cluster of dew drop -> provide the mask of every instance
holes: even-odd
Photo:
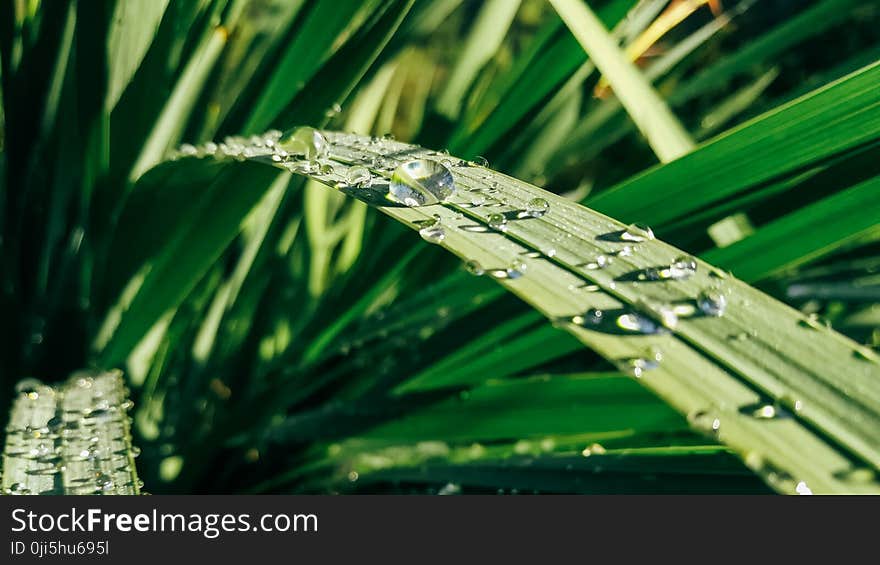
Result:
[[[140,454],[136,448],[130,448],[129,419],[126,412],[132,408],[132,403],[124,398],[124,388],[118,373],[106,373],[95,376],[84,374],[74,375],[66,385],[57,390],[34,379],[24,379],[18,383],[10,422],[6,429],[6,445],[3,455],[5,472],[3,493],[11,495],[50,494],[136,494],[143,485],[136,479],[131,458]]]
[[[448,201],[456,192],[457,187],[451,171],[452,167],[487,166],[488,162],[480,156],[472,162],[451,159],[446,152],[433,152],[437,159],[419,158],[399,163],[395,160],[365,152],[353,155],[354,164],[338,174],[328,154],[337,137],[330,141],[316,129],[303,125],[285,136],[278,129],[250,137],[228,137],[221,143],[207,143],[201,146],[182,145],[175,155],[237,159],[266,159],[293,172],[318,176],[332,177],[337,187],[368,191],[373,202],[383,202],[410,207],[428,206]],[[590,312],[571,320],[580,325],[591,325],[599,329],[609,325],[624,331],[642,333],[657,333],[674,327],[677,322],[677,313],[671,308],[654,308],[653,312],[659,319],[659,324],[650,316],[636,311],[620,312],[613,320],[599,312]],[[614,258],[632,255],[637,244],[655,239],[652,228],[638,224],[631,224],[619,234],[620,241],[626,244],[619,250],[598,255],[584,265],[589,270],[603,269],[612,264]],[[529,201],[523,210],[508,213],[492,212],[484,219],[490,231],[503,232],[508,230],[511,219],[536,218],[548,213],[551,204],[544,198],[536,197]],[[684,255],[674,259],[669,265],[650,268],[641,273],[642,280],[684,280],[697,273],[698,264],[694,256]],[[714,287],[701,291],[695,301],[696,309],[705,316],[719,317],[724,314],[728,302],[725,293]],[[504,269],[486,269],[476,261],[469,261],[465,266],[467,271],[478,276],[488,272],[497,278],[515,279],[525,275],[526,263],[516,259]],[[373,146],[393,152],[408,146],[394,143],[393,138],[364,138],[351,134],[338,134],[343,144],[352,147]],[[416,225],[422,238],[429,243],[438,244],[446,240],[448,231],[438,215]],[[491,206],[482,190],[472,188],[470,198],[472,207]],[[651,368],[658,363],[646,359],[643,364]],[[488,194],[498,193],[497,186],[484,190]],[[543,254],[552,258],[556,251],[552,249]],[[373,170],[390,175],[389,179]]]
[[[238,159],[267,159],[293,172],[317,176],[336,175],[336,187],[368,191],[373,202],[383,202],[410,207],[428,206],[448,201],[456,192],[457,188],[451,169],[455,167],[488,166],[488,162],[480,156],[472,162],[451,159],[446,152],[433,152],[437,159],[419,158],[402,163],[366,152],[352,155],[358,161],[338,176],[328,154],[336,140],[330,141],[320,132],[310,127],[298,127],[286,136],[276,129],[259,136],[226,138],[223,143],[209,143],[200,147],[185,145],[180,148],[178,155]],[[593,310],[570,320],[578,325],[627,333],[653,334],[673,329],[679,320],[673,308],[659,307],[650,309],[651,316],[636,309],[610,313]],[[615,257],[631,256],[639,243],[655,239],[653,229],[635,222],[619,233],[619,240],[626,245],[618,250],[597,255],[583,266],[589,270],[603,269],[611,265]],[[550,204],[545,198],[535,197],[521,210],[510,212],[493,212],[486,215],[485,222],[490,231],[507,232],[511,220],[542,217],[549,212]],[[698,262],[693,256],[681,255],[667,265],[646,269],[640,274],[641,280],[674,281],[687,279],[697,274]],[[695,299],[695,308],[705,316],[721,317],[727,308],[727,296],[718,288],[706,288]],[[486,269],[477,261],[470,261],[464,266],[469,273],[479,276],[489,272],[494,278],[516,279],[526,274],[527,264],[518,258],[502,269]],[[439,244],[447,239],[447,231],[439,216],[416,223],[421,238],[430,243]],[[645,356],[626,360],[623,365],[638,378],[646,371],[658,367],[663,354],[648,351]],[[374,146],[394,152],[393,139],[364,138],[351,134],[341,134],[339,139],[348,147]],[[487,198],[499,192],[497,184],[486,189],[471,189],[470,202],[472,207],[491,207],[505,202]],[[556,251],[551,249],[542,254],[552,258]],[[373,170],[390,175],[388,179]]]
[[[262,160],[296,173],[313,176],[372,204],[417,207],[429,206],[448,201],[458,191],[451,169],[455,167],[488,166],[488,160],[479,156],[471,162],[451,159],[447,152],[431,152],[432,158],[423,157],[402,161],[382,156],[382,152],[394,153],[410,146],[396,143],[391,136],[366,138],[352,134],[334,134],[329,138],[314,128],[302,125],[285,135],[281,131],[271,130],[261,135],[227,137],[221,142],[210,142],[200,145],[184,144],[171,154],[171,158],[192,157],[239,160]],[[551,205],[545,198],[537,197],[530,200],[524,209],[506,214],[492,213],[486,220],[489,230],[502,231],[507,230],[508,219],[538,218],[547,213]],[[421,237],[431,243],[440,243],[446,239],[446,228],[436,215],[435,219],[417,223]],[[486,198],[499,193],[496,182],[483,193],[480,189],[471,189],[471,206],[502,206],[504,202]],[[501,278],[517,278],[526,270],[519,262],[491,272]],[[342,167],[330,157],[330,147],[340,144],[341,160],[351,164]],[[486,271],[482,267],[468,270],[476,275]]]
[[[228,137],[221,143],[208,143],[202,146],[182,145],[177,155],[236,159],[265,159],[292,172],[311,175],[333,183],[338,188],[368,193],[371,202],[413,207],[428,206],[448,201],[458,191],[451,171],[452,167],[488,166],[488,162],[480,156],[472,162],[452,160],[445,151],[431,153],[438,159],[418,158],[403,162],[364,152],[352,155],[351,164],[337,173],[337,165],[329,159],[329,148],[335,143],[313,128],[299,127],[286,136],[275,129],[260,136]],[[657,334],[675,330],[679,314],[676,308],[662,305],[637,305],[631,308],[605,312],[594,308],[571,318],[570,322],[587,328],[626,334]],[[632,256],[639,244],[656,239],[651,227],[635,223],[628,226],[618,234],[623,247],[596,256],[582,266],[589,270],[604,270],[618,257]],[[637,281],[679,281],[689,279],[698,273],[698,261],[692,255],[676,256],[668,265],[647,268],[640,272]],[[545,198],[535,197],[528,202],[524,209],[510,212],[491,212],[484,218],[489,231],[507,232],[511,220],[542,217],[549,212],[550,204]],[[717,283],[702,289],[693,301],[693,312],[704,317],[723,317],[728,307],[728,294]],[[617,362],[622,371],[638,379],[660,366],[664,356],[658,347],[650,346],[640,355]],[[494,278],[515,279],[525,276],[528,264],[515,258],[505,269],[486,269],[476,260],[467,261],[464,269],[477,277],[489,272]],[[507,206],[496,181],[485,188],[469,189],[470,208]],[[439,215],[416,224],[422,239],[433,244],[442,243],[448,235]],[[687,417],[692,426],[709,434],[718,435],[721,421],[712,411],[694,411]],[[363,138],[350,134],[342,134],[341,141],[352,147],[385,144],[390,153],[408,146],[392,147],[394,139]],[[755,418],[772,419],[783,417],[786,412],[769,403],[750,411]],[[556,255],[555,248],[537,253],[550,258]],[[722,272],[710,271],[709,276],[724,278]],[[799,484],[797,491],[808,491],[807,486]],[[799,411],[800,403],[794,403],[795,411]]]
[[[647,335],[665,333],[676,330],[682,311],[708,317],[722,317],[728,306],[727,296],[724,290],[716,285],[705,288],[699,292],[693,305],[684,308],[664,305],[638,304],[631,308],[622,308],[610,311],[593,308],[571,318],[571,322],[578,326],[611,333]],[[645,225],[635,223],[613,234],[615,240],[625,244],[620,249],[600,254],[582,265],[586,270],[598,270],[606,268],[613,263],[615,257],[633,256],[639,244],[656,239],[653,230]],[[668,265],[648,268],[638,272],[633,281],[677,281],[689,279],[698,273],[698,260],[689,254],[675,257]],[[663,359],[663,352],[655,346],[651,346],[641,355],[618,361],[621,371],[640,379],[645,373],[659,367]]]

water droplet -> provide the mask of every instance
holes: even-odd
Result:
[[[678,314],[674,307],[661,306],[656,309],[656,313],[659,318],[662,325],[671,330],[675,329],[677,327],[679,319]]]
[[[711,435],[715,435],[719,432],[721,424],[720,419],[716,417],[709,412],[704,410],[695,410],[688,414],[687,417],[688,422],[698,431]]]
[[[366,167],[362,166],[354,166],[349,169],[346,174],[346,180],[350,186],[357,187],[369,187],[372,179],[372,175]]]
[[[114,410],[111,408],[100,408],[100,407],[89,411],[86,417],[90,419],[95,419],[99,421],[106,421],[111,417]]]
[[[55,416],[47,422],[47,426],[48,430],[52,433],[57,433],[60,429],[64,427],[64,421],[62,417],[58,416]]]
[[[140,448],[136,446],[132,446],[130,450],[131,456],[135,458],[136,458],[141,454],[141,450]]]
[[[799,481],[795,488],[796,493],[800,495],[813,495],[813,493],[804,481]]]
[[[333,103],[325,112],[325,117],[332,118],[342,112],[341,105],[337,103]]]
[[[521,261],[514,259],[508,266],[506,270],[507,278],[512,279],[516,279],[522,277],[525,273],[527,269],[527,265]]]
[[[633,223],[628,226],[620,236],[621,239],[634,242],[642,242],[648,240],[653,240],[655,237],[651,228],[647,226],[637,223]]]
[[[21,483],[14,483],[5,490],[6,494],[13,495],[27,495],[31,493],[29,489],[25,487],[25,485]]]
[[[347,477],[350,482],[354,482],[358,480],[359,476],[358,472],[353,470],[348,473]]]
[[[612,259],[609,255],[600,254],[595,257],[594,260],[585,264],[585,267],[590,270],[595,270],[604,268],[612,263]]]
[[[821,329],[830,327],[830,323],[826,320],[821,319],[817,313],[813,313],[804,318],[798,321],[798,324],[804,327],[815,329]]]
[[[322,163],[319,168],[319,173],[322,175],[332,175],[335,171],[333,165],[329,163]]]
[[[459,485],[452,483],[448,483],[442,487],[437,493],[437,494],[441,496],[448,495],[456,495],[461,494],[461,488]]]
[[[505,215],[500,213],[493,213],[488,216],[487,220],[489,227],[499,231],[503,231],[506,230],[507,219]]]
[[[777,415],[777,411],[775,406],[771,404],[763,404],[757,408],[752,411],[752,415],[756,418],[761,419],[774,419]]]
[[[636,333],[650,334],[657,333],[658,327],[655,321],[639,313],[633,312],[619,315],[616,320],[616,324],[619,328]]]
[[[454,179],[449,169],[436,161],[421,159],[408,162],[396,168],[392,176],[388,197],[391,200],[409,206],[421,206],[434,204],[448,199],[455,191]]]
[[[876,474],[872,469],[865,467],[856,467],[835,473],[834,476],[840,480],[847,482],[858,484],[865,484],[873,482],[875,479]]]
[[[480,276],[484,274],[485,270],[479,262],[475,260],[470,260],[465,263],[465,268],[467,271],[469,273],[476,276]]]
[[[782,406],[791,411],[797,413],[802,411],[804,407],[804,404],[802,400],[795,398],[787,394],[780,397],[778,403]]]
[[[446,236],[444,228],[439,220],[436,220],[430,224],[423,227],[419,230],[419,235],[426,241],[430,243],[438,244],[444,240]]]
[[[578,325],[599,325],[605,320],[605,315],[602,310],[595,308],[591,308],[586,312],[584,316],[576,316],[571,320]]]
[[[655,359],[649,356],[641,357],[626,359],[619,365],[622,371],[636,378],[641,378],[645,372],[656,368],[660,366],[660,359]]]
[[[486,203],[486,199],[484,195],[477,193],[473,193],[471,196],[471,202],[472,206],[476,207],[481,206]]]
[[[633,246],[627,245],[625,245],[625,246],[618,251],[617,251],[616,255],[620,257],[632,256],[633,254],[633,250],[634,250]]]
[[[532,199],[527,203],[526,212],[529,216],[536,217],[540,217],[547,213],[550,207],[549,203],[545,198],[537,197]]]
[[[80,388],[87,389],[91,388],[94,383],[94,379],[90,377],[81,377],[76,379],[76,386]]]
[[[25,378],[18,382],[15,387],[15,391],[19,394],[22,394],[31,400],[35,400],[39,398],[40,391],[46,387],[38,380],[33,378]]]
[[[115,485],[111,477],[107,475],[102,472],[98,472],[95,476],[96,476],[97,486],[99,490],[105,491],[109,491],[113,489]]]
[[[684,279],[693,276],[697,270],[697,261],[695,257],[688,255],[684,256],[680,256],[674,259],[669,268],[669,274],[671,279]]]
[[[485,157],[481,156],[478,156],[474,158],[473,163],[478,166],[482,167],[486,167],[490,166],[488,161]]]
[[[595,455],[602,455],[606,453],[606,449],[602,445],[597,443],[593,443],[582,450],[581,455],[584,457],[589,457]]]
[[[186,143],[181,145],[179,149],[179,153],[183,156],[196,156],[198,153],[198,149],[194,145]]]
[[[697,298],[697,307],[707,316],[719,317],[723,315],[727,306],[727,298],[719,289],[706,289],[701,291]]]
[[[768,420],[784,418],[791,418],[792,414],[782,407],[782,403],[777,403],[765,401],[747,405],[740,408],[740,412],[758,419]],[[799,405],[798,401],[795,405]]]
[[[868,347],[863,345],[855,345],[853,352],[853,356],[860,360],[865,361],[877,361],[878,357],[876,353]]]
[[[329,144],[325,137],[317,130],[307,126],[297,128],[287,136],[280,140],[278,144],[280,148],[289,154],[306,160],[312,162],[324,156],[327,152]]]

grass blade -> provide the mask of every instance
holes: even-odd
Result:
[[[18,388],[21,392],[15,401],[7,430],[3,462],[2,493],[9,494],[73,495],[77,494],[132,495],[141,493],[134,462],[137,452],[132,446],[127,412],[130,408],[120,373],[116,372],[95,374],[85,372],[75,374],[65,383],[53,389],[30,378],[20,382]]]
[[[463,162],[451,169],[460,194],[444,204],[412,208],[392,206],[372,192],[345,186],[347,167],[382,164],[372,185],[378,187],[396,165],[414,158],[430,159],[437,153],[402,143],[327,132],[334,171],[309,173],[314,178],[377,205],[385,213],[415,229],[438,220],[446,229],[441,246],[467,260],[478,261],[497,281],[597,352],[631,373],[687,417],[694,427],[708,431],[734,450],[775,489],[791,493],[809,486],[814,492],[872,492],[879,488],[873,480],[855,486],[849,478],[862,464],[876,469],[880,463],[880,440],[876,433],[880,419],[880,400],[873,385],[880,376],[878,360],[856,344],[699,260],[692,276],[656,283],[638,276],[674,263],[681,251],[582,206],[512,178]],[[713,287],[726,295],[727,309],[722,317],[702,315],[696,307],[703,292]],[[465,192],[494,190],[505,200],[474,207]],[[536,216],[522,214],[536,197],[547,200],[550,212]],[[491,215],[501,213],[510,218],[503,229],[494,229]],[[620,253],[628,238],[638,238],[636,253]],[[612,265],[596,269],[596,257],[615,255]],[[663,362],[651,363],[659,349]]]
[[[753,120],[708,142],[686,157],[665,165],[656,167],[589,199],[590,206],[609,215],[656,224],[668,223],[742,192],[794,175],[805,168],[875,141],[880,135],[880,91],[876,87],[880,74],[880,64],[876,63],[853,74]]]
[[[600,71],[612,86],[617,97],[662,162],[672,161],[690,152],[695,145],[688,134],[650,84],[620,50],[600,21],[585,3],[578,0],[550,0],[554,7]]]

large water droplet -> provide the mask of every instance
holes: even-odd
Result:
[[[527,204],[526,211],[529,216],[536,217],[541,217],[549,211],[550,206],[548,201],[543,198],[537,197],[530,200]]]
[[[719,317],[723,315],[727,306],[727,298],[719,289],[706,289],[701,291],[697,298],[697,304],[699,309],[707,316]]]
[[[627,241],[640,242],[648,240],[653,240],[655,237],[651,228],[642,224],[634,223],[628,226],[620,236],[620,238]]]
[[[507,220],[504,214],[498,213],[493,213],[488,216],[487,220],[489,227],[496,230],[503,231],[506,229]]]
[[[279,148],[291,155],[312,162],[326,155],[329,145],[325,137],[317,130],[311,127],[303,126],[296,129],[278,142]]]
[[[454,179],[448,168],[435,161],[423,159],[408,162],[396,168],[392,176],[388,197],[391,200],[407,206],[421,206],[435,204],[448,199],[455,191]]]

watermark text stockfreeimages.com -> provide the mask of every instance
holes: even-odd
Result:
[[[75,508],[62,512],[38,513],[22,508],[12,509],[12,532],[18,533],[83,532],[96,532],[113,533],[117,532],[198,533],[209,539],[216,539],[224,533],[285,533],[318,532],[318,519],[316,514],[265,514],[254,516],[247,514],[232,514],[164,513],[154,509],[148,513],[107,513],[97,508],[81,510]]]

